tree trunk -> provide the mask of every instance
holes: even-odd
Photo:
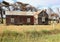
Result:
[[[2,19],[1,23],[3,24],[3,16],[2,12],[4,11],[1,11],[1,21]]]
[[[1,17],[1,23],[3,23],[3,13],[1,12],[3,12],[0,6],[0,9],[1,13],[0,11]]]

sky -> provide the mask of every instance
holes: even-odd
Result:
[[[38,8],[43,8],[52,7],[50,8],[60,7],[60,0],[4,0],[11,3],[13,3],[17,1],[24,2],[22,3],[27,3]],[[0,0],[1,3],[3,0]]]

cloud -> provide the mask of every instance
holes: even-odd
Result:
[[[58,5],[60,4],[60,0],[16,0],[18,1],[31,4],[31,5],[36,6],[45,6],[43,7],[48,6],[46,7],[50,6],[49,7],[51,6]]]

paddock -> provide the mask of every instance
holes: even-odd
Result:
[[[4,19],[4,24],[0,24],[0,32],[4,31],[5,30],[15,31],[19,32],[24,31],[31,31],[36,30],[37,31],[46,30],[50,30],[59,29],[60,31],[60,23],[56,24],[55,22],[55,24],[51,23],[51,25],[6,25],[6,23]]]

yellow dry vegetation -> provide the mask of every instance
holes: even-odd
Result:
[[[46,25],[6,25],[6,23],[2,24],[0,24],[0,32],[4,30],[8,30],[15,31],[21,32],[19,31],[30,31],[34,30],[38,31],[43,30],[51,30],[56,29],[60,29],[60,23],[56,24]]]

